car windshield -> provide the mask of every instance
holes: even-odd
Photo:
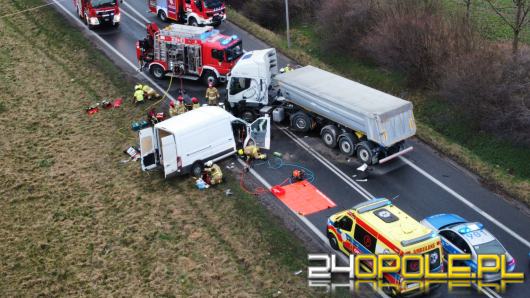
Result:
[[[220,0],[204,0],[204,6],[207,8],[212,9],[216,8],[221,7],[222,3]]]
[[[226,58],[227,62],[230,62],[240,57],[243,53],[242,42],[240,41],[234,45],[227,49],[226,50]]]
[[[112,7],[116,5],[116,0],[92,0],[90,1],[93,8],[110,7]]]
[[[479,245],[475,245],[474,247],[477,254],[504,254],[507,252],[506,251],[501,244],[496,240],[492,240],[494,241],[487,242]]]

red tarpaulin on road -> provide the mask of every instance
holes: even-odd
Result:
[[[326,209],[335,207],[337,205],[324,194],[309,182],[304,180],[284,186],[275,186],[270,190],[274,195],[291,209],[296,212],[305,216]]]

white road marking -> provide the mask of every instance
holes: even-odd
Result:
[[[138,66],[131,62],[124,56],[115,48],[106,41],[100,36],[90,30],[90,34],[94,35],[98,40],[112,51],[116,55],[121,59],[128,65],[135,70],[138,70]],[[152,79],[142,72],[140,72],[140,75],[151,84],[160,91],[164,94],[171,100],[175,100],[175,98],[168,93],[166,95],[166,90],[160,86]],[[65,13],[71,17],[85,28],[85,30],[88,30],[82,21],[64,6],[60,3],[54,0],[57,6],[62,9]]]
[[[471,202],[432,176],[412,162],[404,157],[398,157],[403,161],[424,176],[456,198],[469,207],[484,217],[513,237],[518,240],[529,248],[530,248],[530,242],[525,239],[487,213]]]
[[[131,5],[126,2],[124,2],[122,3],[134,12],[134,13],[140,17],[143,21],[147,23],[151,23],[152,21],[149,20],[139,12]],[[144,24],[143,24],[144,26],[146,25]],[[146,7],[147,9],[147,6]]]
[[[123,8],[119,11],[130,18],[128,19],[130,19],[139,25],[144,28],[146,27],[146,24],[143,23],[139,21],[130,14],[128,13],[127,13]]]

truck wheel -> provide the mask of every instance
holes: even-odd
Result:
[[[218,82],[218,79],[216,75],[213,71],[209,70],[205,70],[202,75],[202,78],[205,85],[208,86],[209,82],[213,82],[213,86],[217,86]]]
[[[330,148],[335,148],[337,145],[337,137],[339,133],[339,132],[336,126],[332,125],[326,125],[321,131],[321,137],[325,145]]]
[[[198,23],[196,19],[192,17],[192,18],[189,19],[188,23],[190,26],[194,26],[197,27],[198,25]]]
[[[328,233],[328,239],[331,247],[336,250],[339,250],[339,247],[338,242],[336,238],[332,233]]]
[[[192,166],[191,171],[190,173],[195,177],[199,178],[200,177],[201,177],[203,169],[203,165],[201,161],[196,161]]]
[[[255,120],[256,117],[253,111],[249,110],[246,110],[241,113],[241,118],[246,121],[246,122],[251,123]]]
[[[357,150],[357,157],[360,161],[369,165],[372,164],[372,158],[373,154],[371,149],[367,142],[362,142],[358,145]]]
[[[291,125],[292,129],[301,132],[307,132],[310,130],[311,124],[311,120],[309,116],[303,112],[302,113],[301,111],[294,114],[291,119]]]
[[[151,73],[156,79],[161,80],[165,78],[165,72],[163,68],[159,65],[154,65],[150,67],[150,71]]]
[[[158,14],[158,18],[159,17],[161,21],[166,22],[167,20],[167,16],[166,14],[163,10],[159,10]]]
[[[355,152],[355,146],[356,140],[353,135],[352,135],[348,133],[344,134],[340,137],[338,142],[339,148],[340,151],[347,156],[352,156]]]

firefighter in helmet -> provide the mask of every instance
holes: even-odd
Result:
[[[284,73],[292,71],[293,69],[290,64],[286,64],[288,65],[286,66],[285,67],[280,69],[280,73]]]
[[[192,108],[193,110],[197,109],[201,106],[198,99],[195,97],[193,97],[192,100],[193,105]]]
[[[238,154],[242,157],[245,157],[247,162],[248,162],[253,159],[263,160],[267,158],[267,154],[260,153],[259,149],[260,148],[255,145],[250,145],[238,150]]]
[[[216,164],[214,164],[212,160],[209,161],[205,163],[204,173],[206,177],[204,178],[206,179],[203,178],[208,184],[213,185],[220,184],[222,181],[223,174],[221,168]]]
[[[213,86],[213,82],[209,82],[208,86],[209,86],[206,91],[206,95],[205,96],[208,102],[208,105],[212,106],[216,106],[218,105],[218,101],[220,97],[218,90]]]
[[[143,87],[142,89],[148,100],[153,100],[159,98],[160,96],[154,89],[147,85],[143,85]]]
[[[135,87],[135,91],[133,96],[134,98],[135,103],[142,103],[144,100],[144,94],[143,87],[141,84],[137,84]]]
[[[178,103],[177,104],[176,110],[177,108],[177,115],[179,115],[183,114],[187,111],[186,107],[184,103],[184,97],[181,95],[179,95],[177,99]]]
[[[175,104],[174,100],[171,100],[169,104],[169,113],[170,117],[172,117],[178,115],[178,110]]]

